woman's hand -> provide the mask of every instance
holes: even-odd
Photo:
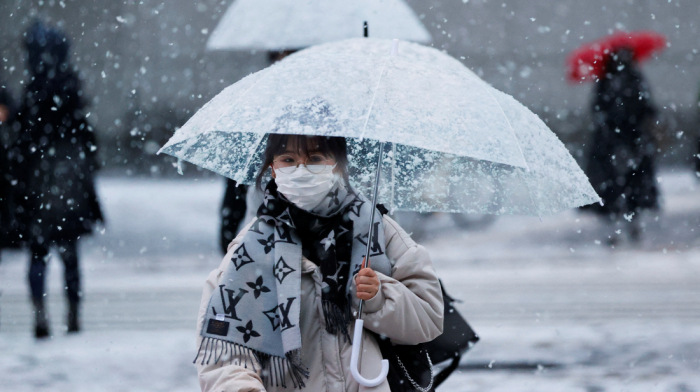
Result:
[[[379,279],[375,272],[370,268],[364,268],[365,264],[363,260],[362,268],[355,277],[356,293],[357,298],[364,300],[371,300],[378,293],[380,285]]]

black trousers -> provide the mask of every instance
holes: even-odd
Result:
[[[79,302],[81,294],[80,289],[80,278],[77,243],[77,240],[63,240],[55,243],[64,265],[65,290],[69,301],[75,303]],[[36,302],[42,302],[46,293],[45,284],[48,259],[51,244],[42,244],[34,243],[30,245],[31,257],[29,272],[28,277],[32,298]]]

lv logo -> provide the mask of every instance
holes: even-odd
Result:
[[[222,304],[224,311],[225,317],[240,321],[243,321],[236,315],[236,307],[239,302],[248,291],[240,288],[238,294],[234,297],[234,290],[224,289],[225,285],[220,285],[219,287]],[[228,307],[226,304],[226,297],[224,294],[224,290],[227,292],[228,302]],[[216,309],[212,305],[212,309],[215,316],[217,315]]]
[[[279,238],[280,239],[274,242],[281,242],[286,243],[295,244],[291,236],[291,231],[285,226],[276,226],[275,229],[277,231]]]
[[[294,326],[289,319],[289,314],[292,304],[296,297],[288,298],[287,301],[286,308],[284,303],[280,303],[278,307],[279,312],[282,319],[280,323],[283,331],[290,328],[294,327]]]

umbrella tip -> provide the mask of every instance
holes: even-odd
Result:
[[[399,44],[399,40],[397,39],[393,39],[392,46],[390,54],[391,56],[395,56],[398,55]]]

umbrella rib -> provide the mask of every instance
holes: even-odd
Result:
[[[246,173],[242,176],[246,176],[248,172],[249,168],[249,166],[261,141],[265,136],[265,134],[261,134],[263,135],[258,135],[258,138],[251,153],[249,155],[245,164],[243,173]],[[237,181],[240,183],[246,178],[244,177],[241,181]]]
[[[529,173],[530,169],[523,152],[522,148],[512,125],[502,106],[498,101],[493,95],[491,91],[487,88],[486,90],[489,94],[493,100],[498,106],[507,122],[515,140],[518,147],[526,169]]]
[[[368,111],[360,138],[361,142],[364,138],[364,136],[366,129],[376,97],[379,87],[388,63],[389,59],[387,58],[384,63],[377,84],[376,84],[372,99],[369,106]]]
[[[530,173],[530,169],[526,159],[525,158],[522,148],[512,125],[502,106],[494,96],[490,90],[486,89],[486,90],[498,106],[507,122],[511,130],[522,157],[523,161],[526,166],[526,172],[523,178],[526,186],[528,190],[528,194],[531,200],[532,205],[536,210],[541,221],[540,211],[539,206],[535,203],[530,186],[527,178],[527,174]]]
[[[395,184],[396,178],[395,180],[396,160],[397,153],[396,148],[396,143],[392,143],[392,156],[391,179],[391,196],[390,201],[391,205],[390,206],[393,212],[396,206],[394,201],[395,199]]]

